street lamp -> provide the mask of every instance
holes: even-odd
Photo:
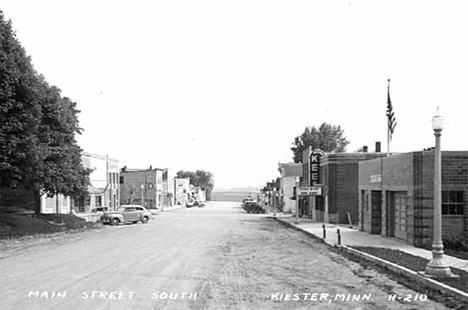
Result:
[[[276,198],[277,194],[276,192],[276,188],[273,188],[272,193],[272,200],[273,212],[273,216],[276,216]]]
[[[438,108],[435,115],[432,119],[432,127],[434,131],[435,139],[435,151],[434,174],[434,214],[433,233],[432,254],[432,258],[427,265],[424,274],[429,277],[456,277],[456,275],[452,274],[449,266],[444,263],[443,256],[444,252],[443,250],[442,233],[441,188],[441,147],[440,145],[441,133],[443,129],[444,120]]]
[[[268,214],[272,213],[271,212],[271,191],[269,188],[267,192],[268,197],[267,201],[269,202],[267,204],[268,208]]]
[[[298,197],[299,185],[300,180],[299,176],[296,176],[295,181],[296,190],[295,193],[295,204],[296,218],[294,223],[297,224],[299,224],[299,201]]]

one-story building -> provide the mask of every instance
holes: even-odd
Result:
[[[359,230],[404,240],[409,244],[417,246],[426,246],[432,244],[433,232],[434,186],[434,150],[421,151],[406,153],[365,161],[359,163]],[[468,151],[442,151],[442,231],[444,239],[462,238],[468,243]]]
[[[322,188],[322,195],[312,196],[302,196],[299,202],[299,209],[303,215],[317,221],[328,223],[358,224],[359,196],[358,184],[359,178],[359,163],[368,160],[385,156],[380,150],[380,143],[377,141],[375,152],[367,152],[367,147],[364,147],[362,152],[348,153],[326,153],[321,156],[317,162],[319,169],[314,172],[314,163],[310,162],[313,158],[309,155],[313,153],[311,149],[303,155],[303,176],[301,179],[301,186],[311,186],[311,178],[318,178],[315,185]]]

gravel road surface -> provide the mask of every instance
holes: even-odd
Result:
[[[245,213],[238,203],[209,202],[204,208],[181,209],[160,214],[147,224],[112,226],[97,230],[14,241],[1,241],[0,268],[0,309],[175,309],[214,309],[447,309],[442,305],[434,302],[422,292],[410,290],[372,269],[367,269],[332,252],[324,245],[263,215]]]

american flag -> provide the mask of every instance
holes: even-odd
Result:
[[[388,79],[388,90],[387,109],[386,113],[388,120],[388,124],[389,138],[391,139],[392,136],[397,123],[395,118],[393,109],[390,96],[390,79]]]

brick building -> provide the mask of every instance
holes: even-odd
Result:
[[[380,152],[380,143],[376,142],[376,152],[367,152],[367,147],[364,147],[364,152],[348,153],[326,153],[320,158],[318,179],[317,186],[322,187],[322,195],[316,196],[301,196],[299,200],[299,208],[301,216],[327,223],[348,223],[357,224],[359,217],[358,213],[359,207],[359,162],[381,157],[386,156]],[[303,151],[303,175],[300,186],[305,187],[311,185],[311,170],[312,166],[310,162],[311,158],[312,149]]]
[[[375,234],[403,239],[409,244],[419,246],[424,246],[432,244],[433,230],[434,176],[434,150],[428,150],[401,154],[359,163],[359,224],[360,230]],[[461,238],[468,242],[468,151],[442,151],[442,230],[444,239]]]
[[[120,184],[120,205],[129,204],[137,204],[142,205],[149,209],[159,209],[164,199],[163,198],[167,193],[163,192],[163,190],[168,187],[163,186],[163,175],[164,169],[156,168],[152,169],[151,165],[149,169],[128,169],[125,167],[121,169],[119,182]]]
[[[335,153],[327,154],[322,158],[320,163],[321,177],[320,183],[323,184],[322,192],[322,196],[316,196],[315,207],[316,219],[328,223],[348,223],[357,224],[359,218],[358,214],[359,206],[359,192],[358,188],[359,180],[359,163],[367,160],[385,156],[385,155],[379,152],[371,153],[362,152],[358,153]]]

